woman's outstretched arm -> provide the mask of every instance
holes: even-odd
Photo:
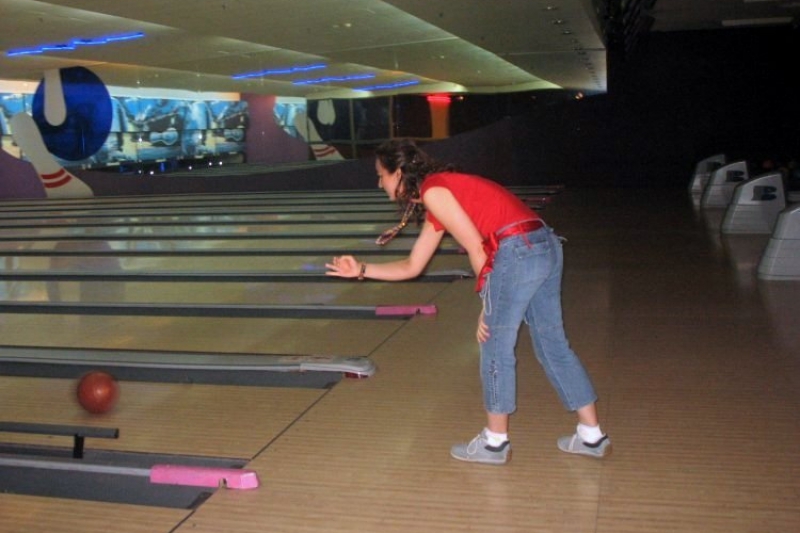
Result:
[[[324,266],[328,269],[325,275],[347,278],[366,278],[387,281],[399,281],[412,279],[420,275],[428,264],[438,248],[444,235],[445,231],[436,231],[431,223],[426,221],[423,225],[420,233],[408,257],[401,260],[381,263],[370,263],[362,262],[351,255],[338,256]]]

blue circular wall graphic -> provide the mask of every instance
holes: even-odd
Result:
[[[32,106],[32,115],[43,137],[44,142],[50,153],[64,160],[79,161],[88,158],[97,152],[106,141],[110,132],[112,117],[112,105],[110,95],[104,83],[91,71],[83,67],[71,67],[60,70],[67,115],[66,119],[62,124],[54,125],[49,124],[44,115],[44,81],[40,83],[34,95]]]

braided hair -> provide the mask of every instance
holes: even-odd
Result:
[[[420,149],[413,141],[406,139],[385,141],[376,149],[375,156],[381,165],[390,173],[395,173],[399,168],[401,175],[395,197],[402,217],[400,224],[382,234],[376,242],[381,245],[387,243],[392,239],[412,220],[418,224],[422,222],[425,210],[420,198],[420,190],[422,183],[427,176],[437,172],[454,170],[453,165],[440,163]]]

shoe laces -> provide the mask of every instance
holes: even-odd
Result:
[[[483,432],[474,438],[470,442],[467,447],[467,454],[473,455],[477,452],[480,446],[485,447],[488,442],[484,437]]]
[[[485,441],[482,433],[471,440],[467,446],[467,454],[474,455],[478,451],[478,447]]]
[[[582,438],[581,440],[579,436],[577,433],[572,435],[570,439],[568,449],[573,451],[576,447],[576,442],[579,443],[583,443]]]

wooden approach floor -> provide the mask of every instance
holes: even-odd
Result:
[[[512,419],[513,460],[503,467],[463,464],[448,457],[451,444],[471,438],[483,425],[474,330],[480,305],[471,280],[429,284],[352,284],[327,292],[328,303],[386,304],[385,298],[421,298],[438,306],[437,316],[382,322],[319,320],[120,318],[0,315],[1,344],[98,345],[121,348],[241,350],[295,353],[322,352],[369,356],[379,369],[370,379],[344,380],[325,390],[124,382],[119,406],[107,416],[89,416],[69,400],[75,383],[64,379],[0,376],[1,418],[24,422],[116,426],[121,432],[118,441],[91,443],[100,448],[245,458],[263,484],[251,492],[220,489],[194,511],[0,494],[0,533],[125,533],[404,532],[759,533],[800,531],[800,425],[797,420],[800,403],[800,282],[762,282],[754,271],[768,236],[721,237],[718,213],[699,211],[684,191],[567,189],[541,213],[565,238],[564,305],[568,336],[592,375],[600,395],[599,412],[614,444],[614,454],[602,461],[562,454],[555,446],[556,437],[574,431],[575,418],[563,410],[534,359],[530,340],[524,330],[518,345],[519,410]],[[318,286],[298,284],[296,290],[281,289],[282,304],[292,294],[302,302],[312,301]],[[4,282],[6,293],[28,298],[45,289]],[[0,441],[52,444],[57,439],[0,434]],[[238,293],[269,296],[268,286],[253,284]],[[113,293],[141,298],[144,291],[129,287]]]

